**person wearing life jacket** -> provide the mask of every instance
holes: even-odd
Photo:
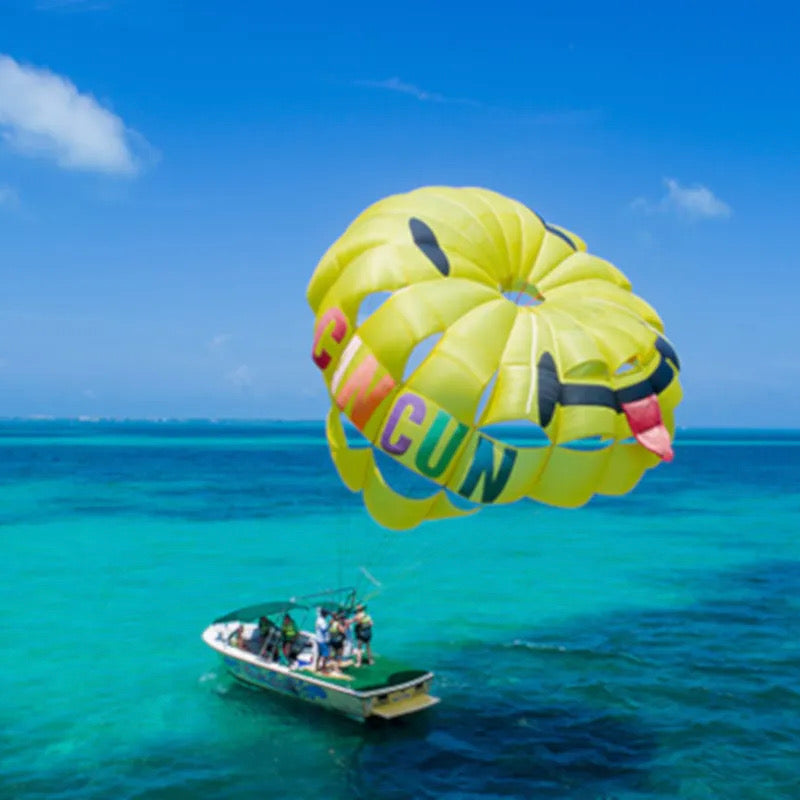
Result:
[[[257,637],[255,641],[256,651],[263,655],[269,636],[271,624],[266,616],[261,616],[258,623]]]
[[[244,625],[240,624],[228,638],[228,643],[230,646],[242,649],[248,649],[244,634]]]
[[[363,661],[362,650],[365,647],[367,655],[367,662],[369,665],[373,664],[373,659],[371,649],[371,643],[373,623],[372,619],[366,611],[366,607],[363,603],[356,606],[356,613],[351,621],[355,624],[356,646],[356,666],[361,666]]]
[[[285,612],[281,626],[281,635],[282,651],[287,662],[290,666],[297,654],[294,651],[294,646],[298,639],[299,632],[295,623],[291,616]]]
[[[274,661],[278,659],[279,646],[280,642],[280,632],[276,624],[265,616],[261,616],[259,620],[256,644],[256,650],[260,656],[268,661]]]
[[[341,667],[341,662],[344,648],[346,632],[346,622],[343,612],[338,612],[332,615],[329,630],[329,637],[332,654],[338,667]]]

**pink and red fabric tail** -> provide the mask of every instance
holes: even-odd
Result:
[[[622,407],[634,436],[639,443],[665,461],[672,461],[674,456],[669,433],[663,421],[657,395],[652,394],[644,398],[627,403],[623,403]]]

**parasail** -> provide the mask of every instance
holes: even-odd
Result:
[[[585,243],[569,231],[546,222],[520,202],[480,188],[428,187],[383,199],[365,210],[323,256],[308,285],[307,298],[316,318],[312,355],[332,398],[325,428],[332,458],[343,481],[352,491],[360,491],[373,519],[390,528],[405,529],[427,520],[471,513],[462,501],[482,505],[514,502],[524,497],[560,507],[579,507],[595,494],[620,495],[631,490],[646,470],[673,456],[674,410],[681,398],[678,358],[654,309],[632,292],[628,279],[611,263],[587,253]],[[429,481],[432,494],[424,498],[405,496],[387,484],[375,458],[378,450]],[[519,446],[503,439],[501,423],[527,423],[544,431],[541,445]],[[348,442],[343,417],[371,444],[360,448]],[[386,299],[361,322],[360,317],[375,294]],[[414,365],[413,351],[428,346],[423,362]]]

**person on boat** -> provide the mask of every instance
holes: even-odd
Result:
[[[333,659],[337,667],[341,668],[344,648],[347,624],[343,612],[340,611],[332,615],[331,621],[329,627],[329,640],[332,653]]]
[[[244,625],[240,624],[232,634],[228,637],[228,645],[242,649],[247,649],[247,644],[244,635]]]
[[[315,626],[315,636],[318,654],[315,670],[323,672],[327,669],[330,652],[329,647],[329,623],[328,619],[329,613],[326,609],[320,607]]]
[[[262,616],[259,621],[258,636],[258,651],[260,656],[268,661],[274,661],[278,659],[279,647],[281,639],[281,635],[280,631],[275,623],[265,616]]]
[[[281,625],[281,635],[282,651],[288,665],[291,665],[296,658],[296,654],[294,650],[294,645],[298,642],[299,632],[295,622],[289,613],[285,613]]]
[[[352,620],[355,625],[356,645],[356,666],[361,666],[363,660],[362,649],[366,649],[368,664],[373,664],[373,659],[371,649],[371,644],[373,621],[369,614],[366,611],[366,606],[360,603],[356,607],[356,613]]]
[[[270,628],[270,623],[267,617],[261,616],[259,620],[258,627],[256,645],[257,643],[257,650],[260,652],[267,641]]]

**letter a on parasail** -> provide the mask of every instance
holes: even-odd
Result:
[[[312,356],[328,387],[331,403],[326,428],[331,455],[342,480],[352,491],[360,491],[373,519],[390,529],[408,529],[426,520],[463,515],[485,504],[510,503],[525,497],[559,507],[579,507],[596,494],[621,495],[631,490],[646,470],[673,458],[674,410],[681,398],[678,358],[654,309],[632,292],[628,279],[610,263],[587,253],[585,243],[565,229],[547,223],[521,203],[486,189],[430,187],[383,199],[365,210],[323,256],[312,277],[306,295],[316,318]],[[430,482],[430,497],[407,497],[388,485],[375,459],[378,450]],[[545,435],[531,446],[515,446],[495,433],[505,422],[535,425]],[[379,292],[387,298],[359,324],[363,302]],[[343,416],[371,445],[355,447],[347,438]],[[436,339],[423,361],[411,369],[415,348]]]

